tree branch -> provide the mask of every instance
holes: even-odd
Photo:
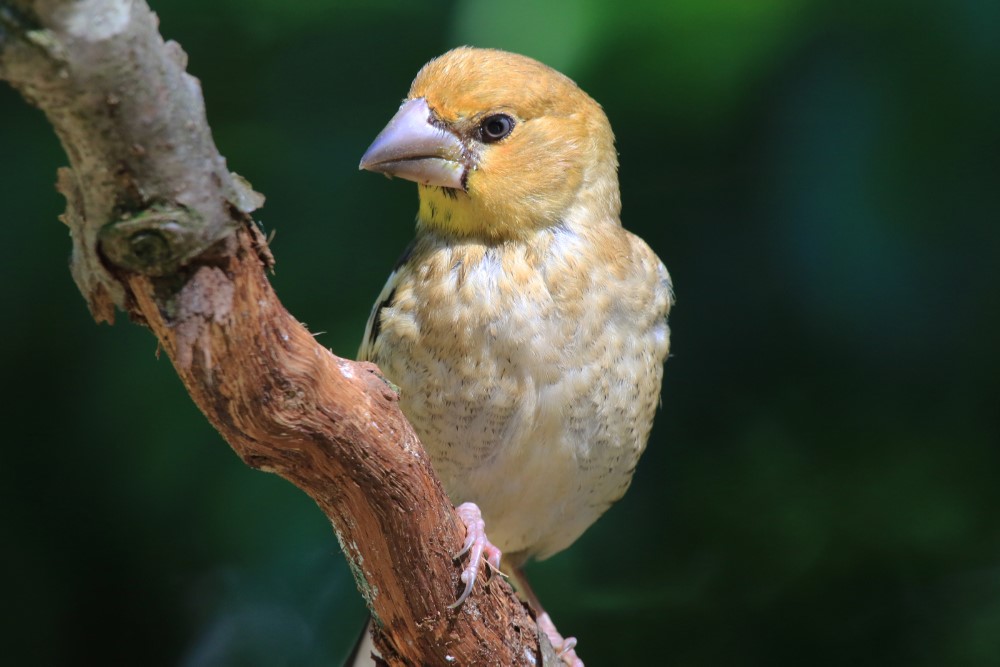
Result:
[[[206,120],[199,82],[185,72],[186,57],[179,45],[160,38],[156,18],[142,0],[0,0],[0,75],[45,113],[65,149],[71,167],[60,169],[58,187],[68,200],[63,219],[73,238],[72,273],[96,320],[112,322],[116,306],[153,330],[196,404],[248,466],[279,474],[307,493],[330,519],[362,593],[381,631],[375,641],[390,664],[534,664],[540,661],[537,627],[500,576],[480,585],[457,612],[447,609],[461,588],[460,565],[452,559],[465,533],[417,438],[398,408],[397,396],[372,365],[338,358],[321,346],[280,304],[265,276],[273,259],[249,214],[264,201],[240,177],[230,173],[214,145]]]

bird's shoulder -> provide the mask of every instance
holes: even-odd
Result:
[[[557,235],[550,249],[551,259],[547,267],[547,282],[568,302],[583,302],[589,310],[602,304],[609,318],[616,314],[629,321],[636,317],[658,319],[666,319],[673,301],[672,281],[663,262],[643,239],[622,227],[616,219],[603,224],[596,224],[570,229]]]

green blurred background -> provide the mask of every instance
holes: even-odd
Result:
[[[578,636],[587,665],[1000,665],[1000,109],[1000,4],[993,0],[836,2],[797,0],[682,0],[671,2],[484,2],[162,0],[154,3],[164,35],[182,43],[205,90],[210,124],[229,164],[269,198],[258,219],[275,232],[276,286],[284,303],[338,354],[354,355],[371,303],[412,231],[417,198],[412,184],[357,172],[358,157],[393,113],[418,68],[432,56],[464,43],[522,51],[565,71],[604,106],[618,137],[625,224],[645,238],[671,268],[678,297],[662,409],[630,494],[568,551],[532,568],[535,585],[562,630]],[[2,662],[14,665],[336,666],[362,624],[364,610],[327,521],[305,496],[279,478],[246,469],[196,411],[149,332],[128,323],[95,327],[66,269],[69,242],[52,182],[65,157],[40,114],[0,85],[0,196],[6,258],[0,265],[4,444],[0,472],[3,589]]]

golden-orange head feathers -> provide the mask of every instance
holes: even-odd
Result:
[[[620,207],[616,172],[617,162],[612,131],[602,108],[566,76],[530,58],[498,50],[459,47],[427,63],[417,75],[401,109],[362,159],[362,167],[420,182],[420,225],[439,232],[497,240],[521,237],[538,228],[560,223],[579,205],[593,213],[616,220]]]

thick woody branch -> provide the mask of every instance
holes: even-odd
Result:
[[[501,577],[491,577],[456,611],[448,610],[462,586],[453,556],[465,534],[415,434],[399,410],[396,395],[374,366],[338,358],[321,346],[279,303],[265,275],[272,258],[249,215],[262,201],[243,180],[228,171],[210,136],[198,81],[184,72],[186,57],[178,45],[160,38],[155,17],[141,0],[0,0],[0,75],[45,113],[63,144],[71,166],[60,171],[59,188],[69,202],[63,218],[73,237],[72,272],[97,321],[112,321],[116,306],[152,329],[197,405],[247,465],[279,474],[309,494],[331,520],[360,589],[381,629],[376,641],[391,664],[534,664],[541,661],[535,625]]]

